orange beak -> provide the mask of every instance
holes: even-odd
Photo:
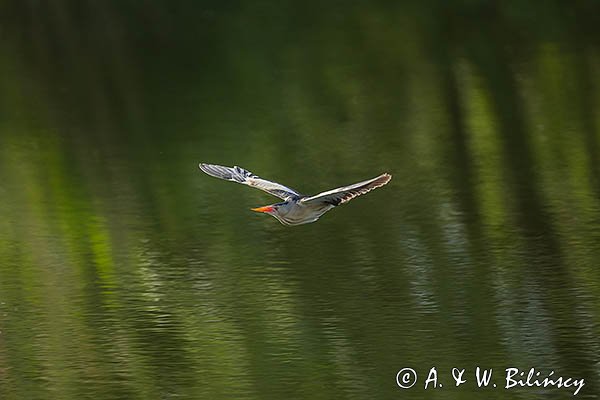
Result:
[[[250,209],[253,211],[266,213],[271,212],[275,209],[271,206],[263,206],[265,207],[254,208]]]

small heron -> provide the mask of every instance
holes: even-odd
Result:
[[[266,213],[275,217],[284,225],[297,225],[315,222],[326,212],[337,206],[348,202],[356,197],[367,193],[372,190],[387,184],[392,179],[390,174],[384,173],[374,178],[350,185],[334,189],[311,196],[303,195],[292,189],[278,183],[266,180],[238,166],[228,167],[210,164],[200,163],[199,168],[208,175],[218,178],[235,182],[260,189],[285,201],[282,202],[252,209],[252,211]]]

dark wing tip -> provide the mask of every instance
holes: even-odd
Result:
[[[199,169],[206,172],[211,166],[211,164],[203,163],[199,163],[198,165]]]
[[[385,185],[391,181],[392,177],[392,175],[388,173],[384,173],[378,177],[373,183],[375,183],[378,185],[377,187]]]
[[[198,165],[200,170],[209,175],[217,178],[230,180],[231,174],[230,168],[212,164],[200,163]]]
[[[203,163],[199,163],[198,166],[201,171],[207,174],[212,176],[216,176],[215,173],[213,166],[210,164]]]

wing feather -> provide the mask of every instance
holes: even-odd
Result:
[[[199,167],[202,171],[211,176],[257,188],[284,200],[290,197],[300,196],[296,191],[281,184],[263,179],[247,170],[237,166],[232,167],[228,167],[210,164],[200,163]]]
[[[333,205],[335,206],[346,203],[354,198],[367,193],[372,190],[385,185],[391,180],[391,174],[384,173],[378,177],[351,185],[334,189],[312,196],[303,198],[301,202],[308,204],[324,203]]]

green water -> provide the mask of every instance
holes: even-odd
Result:
[[[586,380],[577,398],[597,398],[600,392],[600,5],[593,2],[314,2],[74,1],[2,1],[0,13],[0,399],[505,399],[572,398],[573,388],[504,388],[504,368],[512,367]],[[197,170],[198,161],[241,166],[310,195],[388,172],[394,176],[389,185],[331,211],[314,224],[290,228],[248,209],[279,201],[262,192],[212,178]],[[395,383],[398,370],[411,367],[419,374],[417,385],[404,391]],[[493,370],[497,388],[478,388],[473,377],[476,366]],[[423,389],[428,372],[435,365],[443,387]],[[467,383],[455,388],[450,370],[464,367]]]

